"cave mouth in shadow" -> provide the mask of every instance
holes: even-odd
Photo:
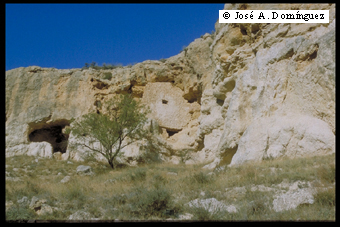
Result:
[[[53,149],[53,153],[58,152],[65,153],[67,149],[69,135],[63,133],[63,129],[64,127],[69,125],[68,121],[62,123],[56,124],[50,124],[52,125],[46,124],[44,125],[39,127],[38,129],[32,130],[28,137],[29,138],[29,142],[42,142],[44,141],[50,143]]]
[[[166,129],[166,131],[169,137],[171,137],[180,131],[182,130],[180,129],[181,130],[171,129]]]

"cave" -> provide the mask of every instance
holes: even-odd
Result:
[[[216,102],[219,106],[223,106],[224,102],[224,100],[218,99],[217,98]]]
[[[60,122],[49,124],[45,124],[34,127],[31,126],[30,132],[28,136],[29,142],[46,142],[50,143],[53,149],[53,153],[58,152],[65,153],[67,149],[68,143],[68,139],[69,135],[63,133],[63,128],[68,125],[69,125],[69,121],[64,121]]]
[[[166,129],[166,131],[169,137],[173,136],[174,135],[180,131],[182,130],[168,129]]]

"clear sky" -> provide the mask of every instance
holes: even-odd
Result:
[[[223,10],[224,4],[6,4],[6,71],[14,68],[31,66],[52,67],[60,69],[81,68],[86,63],[96,62],[100,65],[105,64],[115,64],[120,63],[124,65],[137,63],[147,60],[157,60],[177,55],[182,49],[193,41],[206,33],[210,33],[215,30],[214,26],[218,18],[218,10]]]

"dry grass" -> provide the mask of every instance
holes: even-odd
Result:
[[[6,171],[13,177],[19,177],[22,181],[12,181],[6,180],[6,201],[13,201],[13,206],[6,211],[6,220],[26,219],[65,220],[72,214],[79,210],[83,210],[91,214],[93,218],[107,219],[134,220],[146,219],[151,220],[163,220],[167,218],[177,219],[177,214],[192,213],[196,220],[335,220],[335,154],[329,156],[295,159],[268,160],[261,163],[244,165],[237,167],[229,167],[222,171],[216,171],[211,175],[209,170],[202,169],[202,165],[178,165],[159,163],[142,165],[138,167],[126,167],[113,170],[108,165],[91,161],[84,163],[78,163],[73,160],[71,165],[64,161],[56,161],[52,159],[39,159],[37,163],[35,157],[21,156],[6,158]],[[291,210],[283,212],[276,212],[271,209],[271,204],[273,200],[273,192],[250,191],[252,185],[264,185],[268,187],[281,183],[284,179],[289,182],[302,181],[314,181],[325,187],[330,187],[326,190],[319,190],[315,195],[315,204],[299,206],[296,210]],[[191,209],[184,204],[196,198],[215,198],[228,204],[235,204],[238,208],[238,213],[229,213],[225,212],[213,214],[208,213],[203,209]],[[61,209],[51,214],[39,216],[26,206],[19,206],[18,202],[23,196],[27,196],[30,201],[35,196],[47,200],[47,204]],[[80,165],[87,165],[92,166],[95,176],[78,176],[75,169]],[[226,194],[226,188],[243,187],[247,189],[246,193],[238,197]],[[71,177],[70,182],[63,184],[59,182],[67,175]],[[165,210],[173,210],[174,214],[168,215]],[[170,172],[178,174],[167,174]]]

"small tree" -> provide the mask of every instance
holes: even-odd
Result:
[[[91,61],[90,67],[95,68],[93,67],[97,66],[97,63],[93,61],[92,63]]]
[[[147,119],[146,115],[147,113],[146,109],[142,106],[140,102],[135,101],[130,95],[122,95],[117,99],[112,99],[105,103],[106,109],[106,114],[91,113],[84,115],[80,121],[75,122],[71,129],[72,134],[81,142],[77,142],[78,145],[81,145],[91,150],[104,156],[112,168],[114,168],[114,160],[123,148],[139,139],[143,138],[146,134],[146,130],[142,128]],[[100,146],[95,147],[93,142],[99,142]]]

